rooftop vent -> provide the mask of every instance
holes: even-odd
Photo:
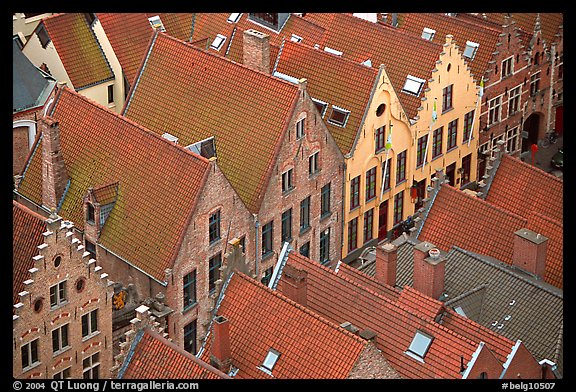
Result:
[[[178,137],[175,136],[169,133],[164,133],[163,132],[162,137],[176,144],[178,144]]]
[[[156,30],[160,30],[161,32],[165,32],[166,30],[159,16],[158,15],[148,18],[149,21],[152,27]]]

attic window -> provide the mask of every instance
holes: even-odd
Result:
[[[191,144],[185,148],[189,150],[208,159],[213,158],[211,157],[216,157],[216,149],[215,140],[212,136],[208,138],[198,142]]]
[[[464,317],[468,317],[467,316],[464,311],[462,307],[460,306],[456,306],[454,309],[456,313]]]
[[[219,50],[222,46],[226,39],[226,37],[220,34],[218,34],[210,46],[212,49]]]
[[[312,98],[313,102],[321,116],[322,119],[325,114],[328,104],[327,102],[322,101]]]
[[[49,43],[51,41],[45,28],[44,25],[40,25],[39,29],[38,27],[37,35],[41,43],[42,47],[42,48],[46,48],[46,47]]]
[[[432,337],[426,334],[421,331],[417,331],[406,353],[416,359],[422,362],[430,347],[431,343],[433,339]]]
[[[304,39],[303,38],[297,35],[293,34],[292,33],[291,40],[291,41],[296,42],[300,42]]]
[[[176,144],[178,143],[178,137],[175,136],[169,133],[164,133],[163,132],[162,137]]]
[[[424,27],[421,38],[431,41],[432,41],[435,35],[436,31],[432,29],[425,27]]]
[[[86,219],[87,223],[92,224],[96,223],[95,222],[95,211],[94,207],[91,203],[87,203],[87,212]]]
[[[350,113],[349,111],[335,106],[332,106],[332,112],[329,119],[328,120],[329,123],[341,126],[345,126],[349,115]]]
[[[94,22],[96,19],[96,14],[94,13],[84,13],[84,15],[89,25],[92,26]]]
[[[232,23],[237,23],[241,15],[241,13],[231,13],[227,20],[227,22]]]
[[[152,27],[156,30],[160,29],[161,32],[165,32],[166,30],[159,16],[158,15],[148,18],[149,21]]]
[[[324,50],[325,51],[329,53],[334,54],[338,56],[342,56],[343,52],[339,51],[338,50],[327,47],[325,47]]]
[[[264,361],[262,365],[263,368],[271,372],[277,361],[281,353],[271,348],[268,352]]]
[[[472,60],[474,57],[476,53],[479,46],[479,44],[471,41],[467,41],[466,43],[466,47],[464,51],[463,56]]]
[[[426,80],[418,78],[411,75],[408,75],[404,86],[402,90],[404,92],[412,94],[418,96]]]

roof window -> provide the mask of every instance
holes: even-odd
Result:
[[[166,30],[159,16],[157,15],[149,18],[148,19],[152,27],[156,30],[158,30],[158,28],[161,32],[165,32]]]
[[[436,31],[432,29],[425,27],[424,27],[421,38],[431,41],[432,41],[435,35]]]
[[[464,311],[462,307],[460,306],[456,306],[454,309],[456,313],[464,317],[468,317],[467,316]]]
[[[323,118],[326,112],[327,107],[328,105],[328,103],[323,101],[312,98],[313,101],[317,109],[321,116],[321,118]]]
[[[232,23],[237,23],[241,15],[241,13],[231,13],[227,20],[227,22]]]
[[[336,106],[332,106],[332,112],[328,120],[329,123],[345,127],[349,114],[351,113],[347,110],[343,109]]]
[[[263,368],[271,372],[277,361],[281,353],[271,348],[268,352],[266,356],[262,365]]]
[[[425,356],[430,347],[431,343],[433,339],[432,337],[418,330],[415,335],[406,353],[412,357],[422,362],[423,362]]]
[[[175,136],[167,132],[162,134],[162,137],[176,144],[178,144],[178,137]]]
[[[418,78],[411,75],[408,75],[404,86],[402,90],[402,91],[418,96],[426,80]]]
[[[467,41],[466,43],[466,47],[464,51],[463,56],[472,60],[474,57],[476,53],[479,46],[479,44],[471,41]]]
[[[226,37],[220,34],[218,34],[215,38],[210,46],[210,48],[217,50],[221,50],[220,49],[225,41],[226,39]]]
[[[293,34],[292,33],[291,40],[291,41],[296,42],[302,42],[303,38],[297,35]]]
[[[325,47],[324,50],[325,51],[329,53],[334,54],[338,56],[342,56],[343,52],[339,51],[338,50],[327,47]]]
[[[198,142],[191,144],[185,148],[189,150],[208,159],[213,158],[211,157],[216,157],[216,149],[215,140],[213,136]]]

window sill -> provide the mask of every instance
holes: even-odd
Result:
[[[385,149],[383,146],[381,149],[377,150],[375,150],[375,154],[378,154],[385,151]]]
[[[431,162],[433,162],[438,159],[444,156],[444,154],[440,154],[434,157],[433,156]]]
[[[413,353],[409,351],[406,351],[405,354],[417,360],[422,363],[425,363],[423,359],[424,358],[422,358],[416,354]]]
[[[302,228],[301,226],[299,234],[302,235],[311,230],[312,227],[309,225],[307,226]]]
[[[296,187],[292,187],[287,190],[283,191],[282,192],[282,197],[285,197],[289,195],[295,188]]]
[[[209,243],[209,248],[212,248],[221,242],[222,238],[221,237],[219,238],[214,240],[210,242]]]
[[[22,372],[25,373],[38,367],[41,365],[41,362],[36,362],[22,369]]]
[[[89,340],[96,336],[100,335],[101,332],[97,330],[98,331],[93,332],[90,334],[82,338],[81,342],[84,342]]]
[[[274,253],[274,251],[269,251],[266,253],[261,255],[261,261],[263,261],[270,258]]]
[[[66,301],[60,303],[56,305],[50,307],[50,311],[54,311],[59,309],[63,307],[68,304],[68,303],[67,299]]]
[[[189,305],[182,310],[181,313],[182,315],[186,314],[192,310],[197,307],[198,303],[199,302],[194,302],[193,304]]]
[[[351,213],[356,210],[360,208],[360,205],[356,205],[358,206],[351,207],[349,211],[349,213]]]
[[[321,171],[320,169],[319,169],[314,172],[315,173],[310,173],[309,175],[309,179],[313,179],[319,176],[319,175]]]
[[[451,108],[448,108],[442,111],[441,115],[443,115],[447,113],[449,113],[449,112],[454,110],[454,107],[449,107]]]
[[[53,352],[52,357],[54,358],[72,349],[71,345],[66,347],[61,349],[55,352]]]
[[[320,216],[320,222],[321,222],[328,219],[332,214],[332,212],[330,211]]]
[[[286,242],[291,243],[293,239],[291,236],[290,238],[282,239],[281,238],[281,243],[284,244]]]
[[[456,149],[457,149],[457,145],[453,145],[455,146],[449,148],[446,152],[446,154]]]
[[[114,109],[116,108],[116,104],[113,102],[109,103],[108,104],[108,108],[110,109]]]
[[[373,196],[370,198],[365,200],[365,203],[368,203],[374,200],[375,200],[376,196],[375,194],[374,196]]]
[[[463,145],[468,144],[468,139],[465,139],[462,144]],[[471,141],[475,140],[475,138],[473,137],[471,137],[470,140]]]
[[[396,187],[406,182],[408,180],[405,178],[399,181],[397,181],[396,186]]]

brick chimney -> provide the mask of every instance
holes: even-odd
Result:
[[[232,364],[229,327],[229,320],[223,316],[218,316],[214,319],[213,330],[213,336],[210,359],[212,365],[223,372],[228,373]]]
[[[375,278],[380,282],[392,286],[394,286],[396,282],[397,256],[397,247],[391,243],[387,243],[380,246],[376,246],[375,274]]]
[[[269,35],[260,32],[252,29],[243,31],[243,64],[252,69],[270,74],[270,52]]]
[[[60,148],[59,122],[48,116],[42,117],[39,121],[42,137],[42,204],[50,209],[57,209],[59,203],[64,193],[69,178]]]
[[[512,264],[529,272],[537,275],[543,278],[545,271],[547,250],[548,238],[542,235],[527,229],[520,229],[514,233],[513,253],[512,258]]]
[[[438,300],[444,291],[445,265],[445,257],[441,256],[439,250],[432,244],[428,242],[422,242],[414,247],[414,263],[413,288],[430,297]]]
[[[300,305],[306,306],[307,302],[307,271],[293,266],[294,265],[286,264],[282,273],[284,282],[283,289],[283,294]]]

